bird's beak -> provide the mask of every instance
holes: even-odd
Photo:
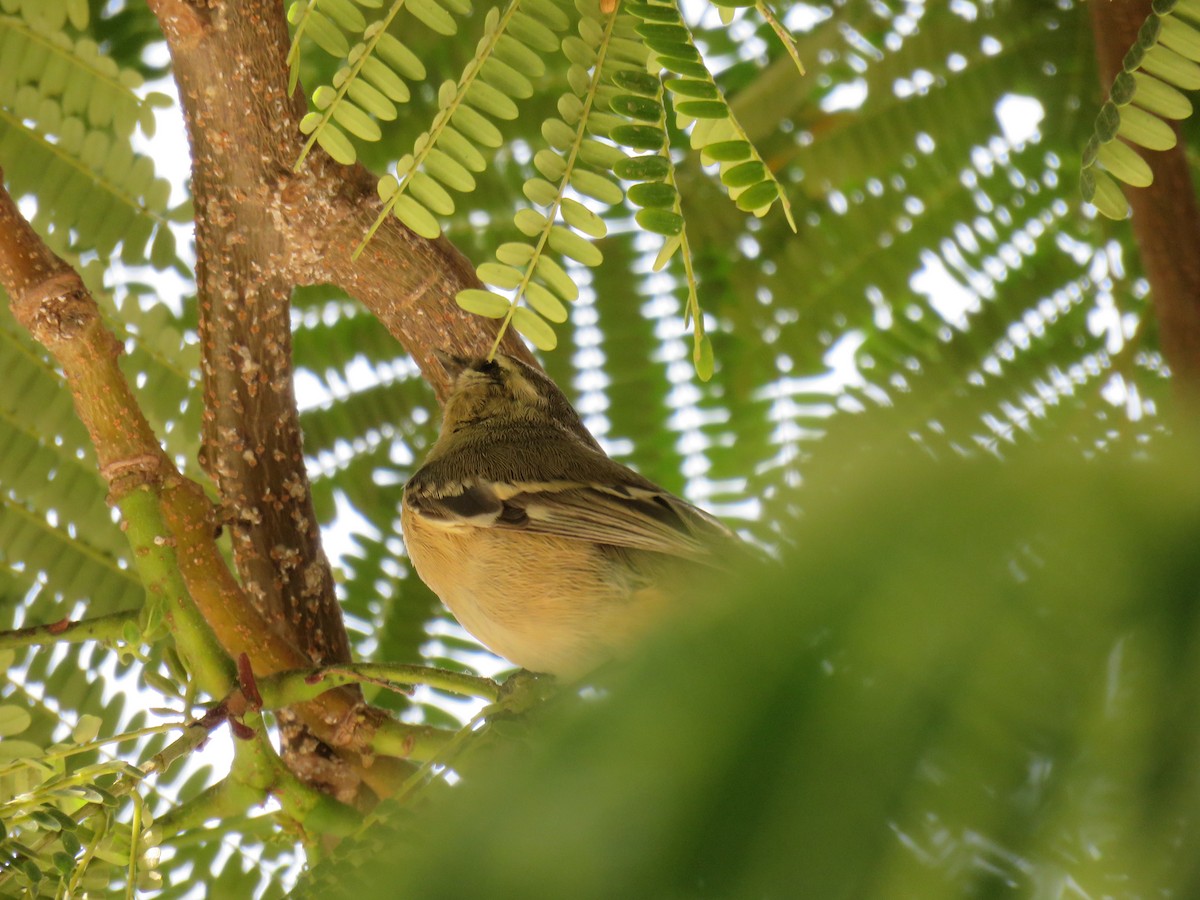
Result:
[[[449,380],[452,384],[457,377],[469,364],[469,360],[465,357],[454,355],[447,352],[439,348],[433,348],[432,353],[435,358],[440,363],[447,374]]]

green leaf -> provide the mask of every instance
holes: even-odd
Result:
[[[1132,101],[1150,112],[1170,119],[1186,119],[1192,115],[1193,107],[1186,95],[1156,78],[1143,72],[1138,71],[1132,74],[1136,88]]]
[[[23,707],[10,704],[0,705],[0,738],[7,738],[25,731],[33,723],[30,713]]]
[[[413,81],[424,81],[427,74],[425,66],[421,61],[410,49],[388,32],[379,35],[375,47],[376,53],[400,75]]]
[[[1175,146],[1176,136],[1171,126],[1161,119],[1135,106],[1129,105],[1119,109],[1120,120],[1117,133],[1131,142],[1153,150],[1166,150]]]
[[[695,344],[693,350],[693,359],[696,372],[701,381],[707,382],[711,380],[714,372],[714,352],[710,337],[704,333]]]
[[[508,96],[519,99],[524,99],[533,95],[533,86],[527,77],[512,67],[493,56],[486,61],[481,70],[482,77],[488,82]]]
[[[499,261],[511,266],[524,266],[533,258],[534,248],[528,244],[517,242],[505,242],[498,247],[495,255]]]
[[[607,177],[581,168],[577,168],[571,173],[570,184],[579,193],[611,206],[620,203],[624,195],[620,187]]]
[[[635,119],[647,122],[658,122],[664,115],[664,111],[660,102],[630,94],[618,94],[609,101],[610,108],[617,113]]]
[[[551,228],[549,240],[550,247],[559,253],[592,268],[598,266],[603,262],[603,256],[600,250],[591,242],[562,226],[556,225]]]
[[[551,147],[557,150],[566,150],[574,145],[576,138],[576,131],[560,119],[552,117],[543,121],[541,128],[542,136]]]
[[[310,10],[308,17],[305,34],[326,52],[335,57],[340,58],[346,56],[350,49],[348,41],[343,32],[329,19],[316,10]]]
[[[656,154],[630,158],[620,161],[613,169],[614,173],[619,177],[627,181],[650,181],[665,178],[671,171],[670,161],[664,156]]]
[[[417,172],[410,177],[408,191],[430,211],[436,215],[449,216],[455,212],[455,203],[447,191],[425,172]]]
[[[406,194],[398,197],[393,208],[394,214],[409,228],[417,234],[431,240],[435,239],[440,236],[441,230],[436,218],[423,206],[415,199]]]
[[[536,313],[527,307],[517,307],[513,312],[512,323],[514,328],[529,339],[539,350],[546,351],[553,350],[557,345],[557,337],[552,328]]]
[[[658,77],[649,74],[645,72],[621,70],[613,74],[612,81],[617,86],[642,96],[652,98],[657,97],[661,88],[661,83]]]
[[[548,149],[541,149],[534,155],[534,166],[544,177],[555,181],[559,180],[566,171],[566,161],[555,151]]]
[[[468,138],[486,147],[493,148],[498,148],[503,145],[503,137],[495,125],[478,112],[464,104],[458,107],[451,120],[456,127]]]
[[[1093,204],[1100,213],[1109,218],[1116,220],[1125,219],[1129,214],[1129,205],[1119,186],[1107,173],[1091,167],[1081,174],[1081,191],[1085,200]]]
[[[687,116],[700,119],[723,119],[728,117],[729,109],[723,101],[700,100],[688,100],[675,103],[675,108],[678,113]]]
[[[589,138],[583,141],[579,149],[579,158],[588,165],[603,169],[610,170],[619,162],[628,157],[621,149]]]
[[[385,121],[392,121],[397,117],[397,111],[395,105],[379,90],[361,78],[353,81],[347,89],[347,96],[371,115]],[[408,97],[398,98],[404,100]]]
[[[82,714],[72,732],[72,740],[78,744],[86,744],[96,739],[103,721],[97,716],[90,714]]]
[[[497,263],[484,263],[477,267],[477,273],[480,280],[487,284],[504,289],[516,289],[524,277],[522,272],[511,266]]]
[[[718,162],[747,160],[753,156],[753,148],[749,142],[742,140],[714,142],[701,148],[702,157]]]
[[[510,305],[509,301],[503,297],[490,291],[472,288],[462,290],[457,294],[455,299],[458,306],[467,312],[489,318],[501,318],[507,315]]]
[[[465,97],[466,101],[481,111],[501,120],[513,120],[518,117],[519,111],[514,101],[491,85],[484,81],[477,79],[467,92]]]
[[[1153,181],[1153,174],[1147,162],[1128,145],[1118,139],[1099,145],[1097,156],[1099,162],[1107,171],[1120,180],[1135,187],[1148,187]]]
[[[436,148],[427,153],[425,160],[425,168],[427,172],[451,189],[464,193],[474,191],[476,184],[475,179],[463,165],[446,153]]]
[[[568,319],[568,310],[558,297],[545,287],[535,282],[529,282],[526,287],[524,296],[531,308],[551,322],[562,323]]]
[[[509,64],[518,71],[523,73],[530,78],[539,78],[545,74],[545,66],[540,56],[507,33],[499,38],[493,52],[495,57]]]
[[[356,152],[353,145],[343,132],[330,122],[317,133],[317,142],[334,160],[345,165],[353,164],[356,159]]]
[[[770,175],[763,163],[757,160],[752,160],[730,168],[722,172],[720,176],[722,182],[728,186],[733,188],[749,186],[769,179]]]
[[[595,239],[606,237],[607,227],[601,217],[581,203],[570,198],[563,198],[560,208],[564,219],[568,225]]]
[[[442,131],[438,146],[472,172],[481,172],[487,169],[487,162],[474,145],[459,132],[450,126],[445,126]]]
[[[649,182],[633,185],[627,192],[628,199],[635,205],[642,207],[657,207],[664,208],[673,207],[678,199],[678,193],[673,185],[659,182]]]
[[[531,237],[540,234],[543,230],[547,223],[547,218],[533,209],[521,209],[514,216],[514,225],[524,234]]]
[[[684,221],[682,216],[670,210],[652,207],[639,210],[635,215],[635,219],[640,226],[648,231],[669,237],[681,234],[684,226]]]
[[[379,125],[366,112],[347,100],[344,100],[333,108],[333,118],[348,131],[363,140],[373,142],[379,140],[382,135]]]
[[[752,212],[764,209],[770,206],[779,196],[779,187],[774,181],[765,181],[746,190],[737,197],[736,203],[739,209]]]
[[[544,54],[549,54],[559,49],[559,43],[553,31],[523,12],[517,12],[511,19],[507,32],[523,43]]]
[[[637,150],[660,150],[666,143],[666,135],[663,131],[656,127],[645,125],[622,125],[612,129],[610,136],[615,143]]]
[[[524,183],[523,192],[531,202],[540,206],[550,206],[558,199],[559,191],[557,187],[544,179],[536,178],[531,178]]]
[[[345,30],[356,33],[363,31],[366,26],[366,21],[361,13],[350,0],[321,0],[320,7],[321,11],[327,14]]]
[[[668,90],[679,96],[703,100],[718,100],[720,95],[718,88],[712,83],[706,80],[687,78],[674,78],[666,80],[665,84]]]
[[[366,60],[363,64],[361,72],[363,77],[375,85],[390,99],[400,103],[407,103],[412,95],[406,83],[391,69],[380,60],[373,57]],[[362,84],[362,79],[356,79],[349,91],[352,97],[356,85]],[[395,117],[394,110],[391,118]]]
[[[539,278],[561,298],[568,302],[574,302],[578,297],[578,287],[562,267],[548,255],[543,254],[538,259],[535,269],[535,275]]]
[[[450,36],[455,34],[457,30],[457,25],[452,16],[433,0],[408,0],[406,7],[414,16],[435,32],[444,36]]]
[[[681,20],[678,10],[673,4],[669,5],[664,4],[660,5],[643,2],[631,2],[627,0],[621,5],[624,10],[639,18],[647,21],[677,23]]]

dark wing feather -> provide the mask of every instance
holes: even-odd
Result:
[[[414,494],[407,499],[420,514],[449,526],[496,527],[703,560],[721,543],[738,540],[722,523],[692,505],[658,488],[617,484],[609,486],[565,482],[498,484],[477,482],[464,486],[460,493],[437,497],[426,494]]]
[[[429,521],[449,528],[468,527],[513,529],[612,546],[663,553],[719,565],[724,561],[712,552],[723,545],[738,547],[742,542],[718,520],[573,437],[540,429],[536,436],[497,428],[488,435],[488,443],[471,453],[450,453],[428,461],[406,486],[404,502]]]

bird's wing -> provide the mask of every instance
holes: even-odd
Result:
[[[739,542],[732,532],[710,515],[648,482],[631,484],[618,479],[607,483],[564,481],[499,483],[473,479],[435,493],[425,490],[407,490],[405,502],[427,519],[451,527],[491,527],[517,530],[634,549],[657,552],[720,564],[720,559],[710,558],[714,549],[727,542]]]

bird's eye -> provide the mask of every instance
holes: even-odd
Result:
[[[486,360],[476,367],[480,373],[490,376],[495,376],[499,374],[501,369],[498,363],[493,360]]]

